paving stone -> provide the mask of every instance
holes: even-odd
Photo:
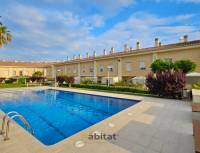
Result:
[[[45,146],[38,142],[35,138],[31,136],[22,128],[16,124],[12,124],[10,136],[11,140],[4,142],[0,135],[0,153],[20,153],[31,153],[89,153],[93,152],[98,153],[190,153],[194,152],[194,145],[192,133],[192,116],[190,103],[184,102],[179,100],[145,97],[141,97],[129,95],[118,94],[81,90],[77,89],[57,88],[57,89],[84,93],[130,99],[135,99],[142,100],[141,102],[109,118],[86,129],[52,146]],[[119,134],[116,141],[88,141],[88,133],[92,133],[94,131],[102,131],[105,133],[114,133]],[[74,143],[79,140],[83,140],[85,142],[85,146],[81,148],[75,148]],[[107,123],[113,123],[116,127],[110,128]],[[0,119],[2,116],[2,112],[0,112]],[[131,111],[132,116],[128,115]],[[10,89],[12,92],[14,89]]]

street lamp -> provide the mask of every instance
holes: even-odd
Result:
[[[56,73],[62,71],[59,69],[57,70],[55,70],[55,89],[57,86],[57,82]]]
[[[109,73],[112,67],[110,66],[107,67],[108,71],[108,75],[107,79],[108,77],[107,85],[109,88],[110,84]]]

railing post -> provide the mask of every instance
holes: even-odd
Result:
[[[3,118],[2,123],[2,128],[0,132],[1,136],[2,135],[5,133],[4,130],[6,118],[6,114]]]
[[[7,121],[6,134],[4,138],[4,142],[5,141],[9,140],[8,133],[9,135],[9,130],[10,120]]]

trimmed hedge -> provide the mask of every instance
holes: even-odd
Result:
[[[14,88],[23,87],[27,87],[25,86],[27,85],[23,84],[10,83],[8,84],[4,83],[0,83],[0,88]]]
[[[9,84],[17,82],[17,79],[15,78],[10,78],[4,81],[6,82],[4,83]]]
[[[138,89],[129,87],[125,87],[109,86],[110,87],[103,85],[90,85],[86,84],[88,85],[84,84],[73,84],[72,87],[78,88],[82,88],[95,89],[104,90],[113,91],[128,92],[136,93],[145,94],[150,94],[149,91],[145,90]]]
[[[144,89],[144,87],[145,89],[144,84],[141,84],[137,83],[137,84],[123,81],[119,81],[121,82],[117,82],[112,86],[121,87],[131,87],[137,89]]]

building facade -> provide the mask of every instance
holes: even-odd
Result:
[[[137,76],[145,76],[151,71],[150,66],[153,61],[157,59],[172,60],[170,61],[184,60],[188,59],[194,61],[197,65],[196,72],[200,72],[200,40],[189,41],[186,35],[183,40],[178,43],[165,45],[161,45],[159,39],[155,39],[155,46],[148,48],[140,48],[140,44],[138,41],[136,44],[136,49],[128,48],[126,44],[124,47],[124,51],[120,52],[115,52],[114,48],[111,48],[111,50],[108,54],[104,49],[103,56],[96,56],[96,52],[92,57],[87,52],[86,58],[81,58],[81,56],[78,58],[64,62],[57,63],[47,67],[46,72],[46,76],[49,78],[54,78],[55,76],[62,75],[74,76],[76,82],[80,82],[81,79],[86,78],[92,78],[97,82],[106,83],[109,78],[110,83],[112,83],[124,80],[128,80]]]
[[[23,76],[32,76],[33,73],[37,71],[43,72],[45,77],[46,75],[46,67],[47,67],[52,64],[51,63],[39,62],[27,62],[11,61],[0,61],[0,78],[11,78]]]

